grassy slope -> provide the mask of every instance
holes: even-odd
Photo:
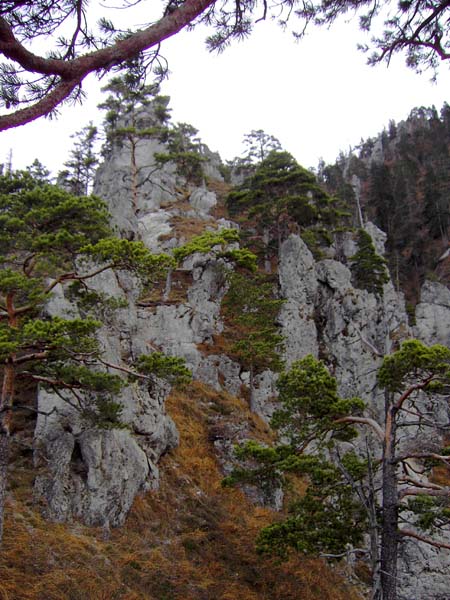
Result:
[[[43,520],[32,500],[31,487],[33,475],[28,451],[14,462],[11,474],[11,493],[7,509],[6,531],[3,551],[0,556],[0,600],[191,600],[254,600],[258,599],[289,600],[356,600],[362,597],[339,576],[339,568],[331,569],[322,561],[298,557],[284,564],[259,557],[254,553],[254,539],[259,529],[275,517],[269,510],[253,506],[239,490],[223,489],[220,484],[222,476],[211,439],[211,431],[222,425],[245,425],[257,439],[268,439],[268,428],[248,411],[242,402],[225,394],[217,394],[201,384],[194,384],[187,393],[171,395],[167,407],[176,422],[181,436],[181,446],[161,461],[161,490],[138,496],[124,527],[112,531],[108,538],[101,530],[74,524],[69,525],[49,523]]]

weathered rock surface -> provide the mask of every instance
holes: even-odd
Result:
[[[122,524],[138,491],[156,487],[159,479],[157,465],[160,456],[178,444],[178,435],[172,420],[165,412],[164,402],[170,388],[163,381],[157,381],[151,386],[137,383],[124,388],[116,400],[124,406],[121,418],[125,428],[109,430],[99,429],[86,416],[85,410],[90,408],[89,398],[85,398],[82,406],[77,406],[74,397],[54,394],[41,390],[38,397],[39,414],[35,434],[35,457],[40,473],[36,481],[36,493],[46,506],[45,512],[50,518],[61,521],[79,518],[87,524],[104,525],[117,525]],[[105,350],[104,358],[109,363],[121,365],[123,357],[137,356],[149,352],[150,348],[139,325],[135,306],[136,282],[127,275],[105,271],[92,281],[91,286],[109,297],[128,300],[129,306],[111,313],[99,333],[100,341]],[[60,286],[46,309],[51,315],[76,316],[76,307],[65,298]]]
[[[125,389],[119,399],[124,405],[123,420],[128,427],[118,430],[100,430],[87,426],[77,410],[56,396],[42,391],[39,395],[39,409],[50,416],[39,415],[36,431],[36,460],[42,468],[36,484],[37,493],[46,503],[48,516],[58,520],[77,518],[91,524],[116,525],[123,522],[138,491],[158,486],[158,458],[177,443],[177,431],[163,408],[168,389],[161,381],[149,388],[137,384]],[[285,301],[279,315],[280,330],[285,340],[285,357],[287,366],[310,353],[325,360],[338,381],[342,396],[361,396],[369,405],[374,414],[383,415],[383,397],[376,385],[376,373],[384,355],[396,349],[401,341],[411,335],[402,295],[388,282],[382,298],[354,286],[347,263],[357,249],[352,234],[343,234],[324,260],[316,261],[300,236],[292,235],[282,243],[278,268],[278,293]],[[129,307],[114,311],[99,334],[109,362],[119,364],[124,360],[156,349],[184,359],[196,378],[217,389],[240,395],[244,386],[249,386],[249,375],[229,357],[214,351],[214,337],[222,333],[221,303],[226,290],[225,274],[230,265],[212,255],[195,254],[185,261],[186,284],[175,301],[167,292],[163,301],[136,307],[138,292],[136,281],[122,273],[104,273],[93,281],[93,288],[117,299],[127,299]],[[216,194],[205,185],[190,186],[176,173],[175,165],[168,163],[158,169],[153,155],[165,149],[157,140],[145,140],[137,148],[138,182],[136,198],[131,193],[130,149],[126,143],[113,149],[98,173],[95,192],[107,200],[119,233],[131,239],[141,239],[153,251],[169,250],[180,242],[175,238],[174,217],[204,221],[206,229],[213,221],[210,213],[217,203]],[[402,552],[399,574],[401,600],[443,600],[448,598],[448,565],[442,554],[429,547],[407,542]],[[425,342],[450,344],[450,291],[440,284],[427,282],[423,288],[412,334]],[[256,375],[250,399],[251,408],[268,421],[273,411],[277,375],[268,370]],[[213,442],[219,451],[225,472],[234,439],[245,439],[246,429],[221,428]],[[61,288],[57,290],[48,310],[50,314],[76,315],[76,308],[65,297]],[[218,158],[203,147],[205,178],[221,179]],[[380,254],[384,252],[385,234],[369,223],[365,226]],[[219,226],[232,227],[232,223],[222,219]]]
[[[375,390],[376,370],[381,361],[381,356],[391,351],[399,339],[405,338],[408,332],[407,317],[402,296],[396,293],[391,283],[385,285],[382,300],[369,292],[355,288],[352,283],[350,270],[339,261],[327,259],[316,262],[299,236],[292,235],[282,245],[279,264],[280,294],[286,301],[281,310],[279,319],[285,340],[286,361],[288,365],[310,353],[323,359],[330,365],[340,385],[340,393],[345,396],[358,395],[375,403]],[[372,226],[368,229],[377,237],[380,249],[383,239],[383,233]]]
[[[450,290],[445,286],[439,283],[427,281],[423,285],[421,291],[421,300],[416,309],[416,323],[414,329],[414,336],[428,344],[439,343],[450,347]]]

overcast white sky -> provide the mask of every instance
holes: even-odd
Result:
[[[254,129],[262,129],[278,138],[304,167],[316,167],[320,157],[332,163],[340,151],[359,144],[359,139],[377,135],[392,118],[397,122],[406,118],[413,107],[436,105],[438,111],[446,100],[450,102],[450,69],[444,64],[437,85],[430,82],[431,73],[419,75],[406,68],[402,58],[398,57],[390,66],[367,67],[365,55],[356,50],[357,41],[363,41],[356,22],[336,25],[330,30],[323,29],[311,31],[307,39],[297,43],[273,23],[258,23],[252,37],[241,43],[235,43],[220,56],[208,54],[204,46],[204,34],[199,30],[179,34],[164,44],[163,52],[169,61],[172,76],[162,85],[162,94],[171,95],[172,120],[188,122],[197,128],[203,141],[226,160],[242,153],[242,136]],[[0,162],[5,162],[11,148],[13,168],[22,168],[38,157],[55,175],[67,159],[72,143],[69,136],[91,121],[101,124],[102,114],[95,107],[103,99],[98,89],[105,84],[90,76],[85,85],[89,98],[83,107],[65,107],[57,121],[41,120],[14,130],[0,133]]]

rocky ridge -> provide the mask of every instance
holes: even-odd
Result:
[[[441,284],[428,282],[424,284],[413,327],[409,325],[402,294],[397,292],[391,282],[385,285],[383,299],[353,286],[349,267],[332,256],[317,262],[299,235],[290,235],[281,247],[278,269],[279,296],[286,300],[279,315],[281,332],[285,339],[285,357],[288,364],[310,353],[324,359],[339,382],[341,395],[362,397],[376,413],[383,410],[376,385],[376,372],[383,356],[412,334],[425,342],[450,344],[450,291]],[[158,382],[151,390],[138,385],[123,392],[124,418],[128,429],[104,431],[83,429],[76,414],[56,396],[40,392],[38,409],[48,413],[57,405],[59,411],[48,417],[39,417],[35,434],[36,462],[48,465],[35,484],[38,495],[46,500],[49,517],[61,521],[80,517],[85,523],[106,526],[123,524],[135,495],[140,491],[158,487],[158,459],[177,443],[177,431],[163,408],[168,389],[164,382]],[[173,273],[160,300],[136,303],[139,293],[136,282],[122,273],[102,274],[93,284],[103,294],[128,301],[128,308],[117,309],[100,335],[110,361],[119,363],[122,356],[156,349],[185,359],[195,378],[215,388],[239,396],[250,375],[228,356],[214,352],[214,337],[222,332],[221,301],[226,291],[224,271],[232,267],[224,260],[213,255],[195,254],[186,259],[180,271]],[[214,187],[223,182],[216,157],[204,149],[207,159],[202,185],[192,185],[178,174],[173,163],[157,169],[153,155],[162,150],[161,142],[146,139],[140,144],[137,155],[139,179],[137,204],[132,203],[129,176],[129,150],[126,145],[114,148],[98,171],[95,192],[108,202],[114,223],[121,235],[141,240],[153,251],[169,250],[186,239],[190,231],[221,227],[237,227],[232,223],[214,215],[218,200]],[[436,550],[407,544],[401,569],[401,600],[423,599],[442,600],[446,597],[445,564]],[[257,376],[250,400],[251,409],[268,420],[273,409],[276,375],[267,370]],[[47,310],[52,314],[73,310],[61,290]],[[372,237],[379,253],[383,253],[384,233],[368,222],[366,228]],[[349,258],[354,252],[352,237],[348,235],[343,256]],[[244,429],[239,436],[244,439],[248,433]],[[232,448],[221,440],[222,447]]]

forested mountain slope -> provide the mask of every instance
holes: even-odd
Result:
[[[407,119],[397,124],[392,120],[386,129],[377,136],[363,141],[348,155],[341,155],[333,166],[321,165],[319,176],[330,191],[346,197],[354,206],[354,219],[358,220],[358,203],[364,218],[372,220],[387,234],[386,253],[391,274],[396,285],[405,291],[410,302],[414,304],[420,299],[420,287],[426,277],[448,284],[448,261],[441,259],[448,247],[450,216],[450,108],[446,103],[439,112],[434,108],[415,108]]]

